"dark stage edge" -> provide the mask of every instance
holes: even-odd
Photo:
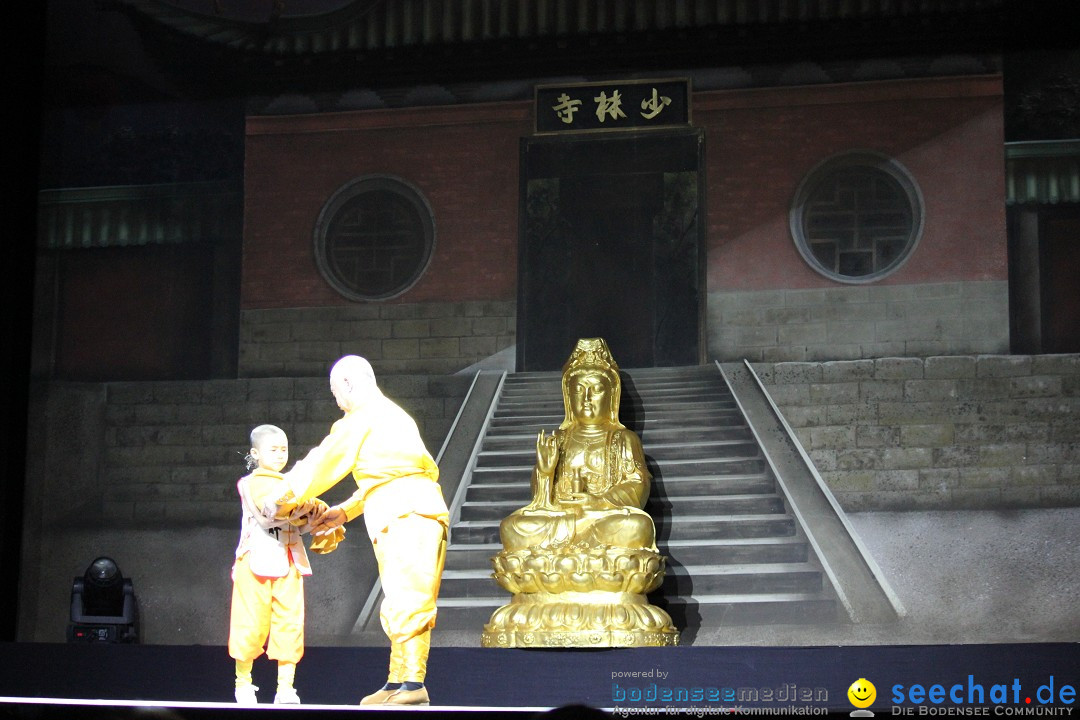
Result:
[[[704,717],[731,708],[807,709],[846,715],[853,710],[846,692],[854,681],[865,678],[877,687],[877,699],[870,708],[879,716],[901,716],[894,708],[894,686],[963,686],[962,695],[978,698],[974,686],[982,687],[983,701],[956,705],[949,701],[932,706],[943,714],[985,706],[988,717],[1051,715],[1080,717],[1077,701],[1059,696],[1064,685],[1080,688],[1080,643],[1025,644],[811,647],[698,647],[553,650],[528,650],[432,647],[427,682],[434,705],[423,711],[463,717],[540,716],[570,705],[611,710],[616,716],[665,707],[683,708]],[[370,647],[309,647],[297,670],[296,686],[305,705],[240,708],[232,702],[233,663],[223,646],[0,643],[0,717],[37,718],[162,718],[252,717],[283,712],[300,713],[289,717],[340,717],[343,711],[392,716],[399,711],[356,706],[360,697],[380,686],[385,676],[389,649]],[[254,677],[262,702],[272,702],[276,666],[264,657],[255,662]],[[757,693],[757,701],[727,701],[717,695],[728,691]],[[995,685],[1008,686],[1006,703],[990,699]],[[906,698],[900,705],[919,717],[920,706]],[[1052,677],[1054,702],[1041,703]]]

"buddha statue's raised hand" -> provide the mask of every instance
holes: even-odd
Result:
[[[536,446],[536,462],[532,475],[532,501],[520,510],[524,513],[540,512],[545,514],[560,512],[560,507],[554,502],[554,479],[559,457],[558,438],[553,434],[547,436],[542,429],[538,435]]]

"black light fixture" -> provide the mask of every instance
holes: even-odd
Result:
[[[132,581],[124,578],[115,561],[102,555],[93,561],[82,576],[74,578],[71,595],[70,621],[67,633],[67,642],[118,643],[138,643],[137,608]]]

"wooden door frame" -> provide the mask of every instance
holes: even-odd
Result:
[[[617,139],[631,141],[640,138],[672,137],[696,137],[697,209],[697,267],[696,271],[697,293],[697,365],[707,363],[707,272],[707,230],[708,224],[705,149],[705,133],[703,128],[684,128],[635,132],[617,133],[568,135],[558,136],[525,136],[519,140],[519,174],[518,214],[516,345],[515,367],[519,371],[524,369],[529,340],[526,331],[530,303],[526,295],[526,229],[527,223],[528,151],[531,146],[553,143],[574,143]]]

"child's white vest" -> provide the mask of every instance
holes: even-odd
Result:
[[[248,555],[248,567],[255,575],[263,577],[283,577],[288,574],[290,565],[289,558],[290,552],[293,562],[302,576],[312,575],[312,570],[300,535],[309,528],[296,527],[284,519],[266,516],[252,498],[246,476],[238,481],[237,486],[243,508],[241,534],[235,554],[236,559]]]

